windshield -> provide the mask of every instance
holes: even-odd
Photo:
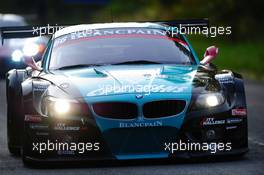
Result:
[[[72,33],[59,37],[54,40],[52,52],[49,64],[49,69],[59,69],[65,67],[89,65],[103,65],[129,63],[130,64],[143,64],[147,63],[164,64],[177,64],[190,65],[195,63],[190,49],[185,41],[180,37],[169,37],[165,30],[144,28],[119,28],[117,29],[104,29],[87,32],[86,33],[82,32]]]

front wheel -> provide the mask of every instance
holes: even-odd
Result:
[[[23,123],[24,122],[19,119],[22,118],[22,115],[15,109],[17,104],[11,103],[13,102],[8,102],[7,107],[7,127],[8,145],[8,149],[10,153],[17,156],[20,155],[21,139],[21,131],[19,131],[23,124]]]
[[[19,155],[20,154],[21,142],[21,136],[23,132],[24,118],[24,116],[22,104],[22,88],[21,83],[22,79],[17,77],[13,77],[13,84],[11,85],[7,82],[6,92],[7,96],[7,136],[8,148],[10,153],[15,155]]]

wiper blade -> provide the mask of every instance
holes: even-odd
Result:
[[[70,69],[79,68],[88,67],[99,66],[101,65],[93,64],[78,64],[74,65],[70,65],[61,67],[56,69],[57,70],[61,70]]]
[[[117,65],[132,64],[161,64],[163,63],[153,61],[143,60],[138,60],[134,61],[127,61],[113,64],[113,65]]]

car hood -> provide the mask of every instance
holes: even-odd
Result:
[[[193,81],[197,71],[197,66],[162,65],[111,65],[105,66],[84,68],[67,70],[57,70],[52,72],[52,74],[47,74],[46,78],[50,79],[54,84],[62,89],[74,98],[78,98],[98,96],[129,94],[151,94],[149,93],[158,94],[162,93],[179,94],[187,94],[191,93],[193,85]]]

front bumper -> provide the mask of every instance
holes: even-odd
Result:
[[[93,160],[120,160],[143,159],[168,158],[170,159],[181,158],[204,157],[213,156],[234,155],[243,154],[248,151],[247,124],[247,115],[237,116],[232,115],[232,110],[223,106],[215,109],[195,112],[189,112],[186,116],[183,124],[178,136],[169,138],[166,141],[173,143],[177,143],[180,141],[187,143],[221,143],[225,144],[230,143],[232,148],[231,150],[225,150],[212,153],[211,149],[207,150],[179,150],[173,151],[164,149],[160,152],[147,152],[139,154],[135,154],[120,156],[114,154],[97,125],[95,121],[91,118],[73,117],[75,118],[65,118],[58,120],[51,119],[43,116],[41,122],[25,122],[25,136],[23,145],[25,153],[25,158],[29,160],[42,162],[43,161],[70,161]],[[32,143],[46,143],[48,140],[59,143],[71,142],[78,143],[100,143],[100,150],[96,151],[87,151],[83,153],[79,153],[78,151],[68,151],[46,150],[41,153],[32,150]],[[144,132],[155,128],[139,128],[131,128],[136,132]],[[151,147],[152,143],[147,143],[146,141],[145,146]],[[170,132],[166,129],[162,130],[162,125],[159,131]],[[120,137],[122,138],[122,130],[120,130]],[[166,135],[168,133],[161,133],[162,135]],[[122,150],[127,148],[118,148]]]

